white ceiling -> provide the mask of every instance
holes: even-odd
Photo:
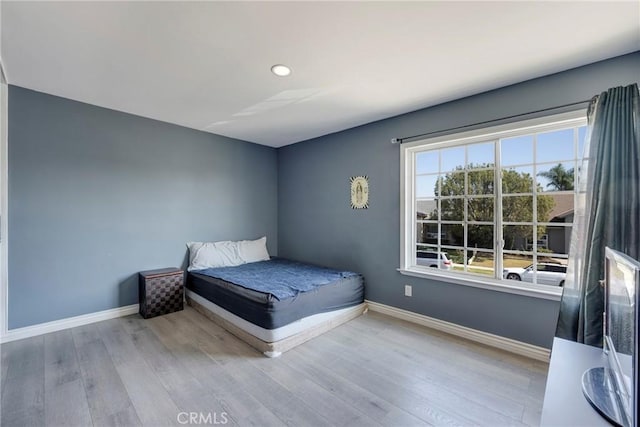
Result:
[[[248,141],[278,147],[451,100],[634,51],[640,50],[640,2],[565,2],[217,2],[2,2],[2,53],[9,83],[43,92]],[[276,63],[288,64],[294,72],[287,79],[272,75],[269,68]]]

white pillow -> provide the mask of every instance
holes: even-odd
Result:
[[[189,266],[188,270],[190,270],[197,253],[197,251],[205,244],[202,242],[189,242],[185,245],[187,245],[189,252]]]
[[[249,263],[269,260],[270,258],[269,254],[266,247],[266,236],[259,239],[251,241],[246,240],[237,242],[238,255],[245,263]]]
[[[188,271],[210,268],[227,267],[240,265],[246,262],[239,256],[237,242],[227,241],[221,241],[219,242],[191,242],[187,243],[190,254],[190,263]]]

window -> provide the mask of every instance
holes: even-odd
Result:
[[[403,231],[401,271],[480,281],[488,283],[537,289],[552,286],[559,287],[564,284],[577,190],[577,173],[587,126],[584,111],[565,114],[405,144],[402,147],[403,193],[402,219]]]

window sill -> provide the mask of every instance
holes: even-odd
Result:
[[[528,284],[515,284],[507,283],[491,278],[479,278],[457,274],[455,276],[437,270],[431,271],[414,268],[403,269],[399,267],[398,271],[403,275],[434,280],[461,285],[474,287],[493,291],[502,292],[549,300],[560,301],[562,294],[562,288],[544,285]]]

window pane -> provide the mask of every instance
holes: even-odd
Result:
[[[501,142],[501,162],[503,166],[531,164],[533,161],[533,136],[523,136],[519,137],[503,139]]]
[[[416,225],[417,243],[430,244],[437,245],[438,241],[438,223],[417,223]]]
[[[529,193],[533,192],[533,185],[534,181],[533,176],[533,166],[526,166],[522,167],[512,168],[502,170],[502,188],[503,194],[522,193]]]
[[[533,196],[506,196],[502,198],[503,222],[533,222]]]
[[[467,266],[467,272],[477,274],[494,277],[495,271],[495,267],[494,252],[486,252],[467,250],[472,253],[472,257],[470,257],[469,262]]]
[[[464,228],[462,224],[442,224],[441,227],[442,239],[441,244],[451,246],[464,246]]]
[[[416,203],[416,212],[417,220],[438,220],[438,215],[437,200],[432,199],[430,200],[418,200]]]
[[[467,204],[468,202],[467,213],[467,221],[494,221],[494,208],[495,198],[469,198]]]
[[[495,162],[495,142],[489,142],[491,143],[473,144],[468,146],[467,151],[468,164],[467,167],[469,168],[486,167],[492,167]]]
[[[584,153],[585,140],[587,132],[587,127],[585,126],[581,126],[583,127],[578,128],[578,158],[581,158],[588,157],[588,153]]]
[[[416,177],[416,198],[431,197],[435,197],[437,192],[436,187],[438,180],[438,175],[424,175]]]
[[[465,256],[465,252],[464,248],[455,249],[447,248],[442,250],[452,262],[454,270],[464,270]]]
[[[532,266],[533,262],[533,255],[526,255],[505,253],[503,257],[503,278],[508,280],[533,282],[533,279],[535,270]],[[527,271],[527,267],[531,267],[531,270]]]
[[[464,169],[465,163],[465,147],[463,146],[461,147],[456,147],[444,149],[441,150],[441,158],[442,166],[441,171],[444,172],[452,171],[458,169]]]
[[[507,225],[503,227],[504,250],[527,251],[532,251],[533,248],[531,244],[533,233],[533,226],[529,225]]]
[[[468,225],[467,228],[468,232],[467,241],[467,248],[473,248],[494,249],[494,238],[493,231],[494,227],[491,225]]]
[[[466,193],[470,195],[477,194],[494,194],[494,183],[495,181],[494,170],[484,170],[480,171],[468,171],[468,193]]]
[[[466,251],[462,248],[456,249],[446,248],[441,250],[446,254],[447,258],[451,261],[452,265],[451,269],[457,271],[464,271],[464,269],[466,254],[465,256]]]
[[[538,227],[537,240],[534,240],[532,236],[528,236],[526,240],[526,250],[531,251],[535,251],[545,253],[543,252],[548,252],[548,237],[545,233],[545,227]]]
[[[433,151],[421,152],[416,154],[415,166],[417,174],[430,173],[437,173],[439,170],[439,153],[438,149]]]
[[[461,196],[465,194],[465,172],[451,172],[451,173],[441,176],[441,184],[440,182],[441,189],[439,195],[444,196]]]
[[[563,255],[567,256],[569,252],[570,240],[571,240],[572,226],[546,226],[542,227],[543,236],[546,236],[546,245],[543,250],[538,251],[540,252],[546,252],[562,256]],[[554,259],[555,255],[549,255]],[[572,223],[572,220],[567,222]]]
[[[416,246],[416,250],[419,251],[437,251],[437,245],[425,244],[418,243]]]
[[[445,267],[444,260],[442,256],[435,246],[419,246],[416,252],[416,265],[434,268]]]
[[[541,258],[539,255],[537,264],[535,264],[535,277],[536,283],[543,285],[556,286],[563,286],[565,281],[567,268],[565,263],[558,263],[546,258]]]
[[[571,160],[575,158],[574,151],[574,138],[573,129],[565,129],[556,131],[538,134],[537,136],[536,157],[536,161],[539,163],[560,160]]]
[[[537,197],[537,218],[538,222],[560,222],[564,223],[569,222],[573,222],[573,216],[575,193],[565,193],[555,194],[539,194]]]
[[[548,192],[557,191],[566,191],[574,189],[574,162],[561,162],[553,164],[538,165],[537,181],[538,187],[538,191]]]
[[[441,199],[441,209],[440,207],[441,220],[450,221],[464,221],[464,198],[458,198],[456,199]]]

